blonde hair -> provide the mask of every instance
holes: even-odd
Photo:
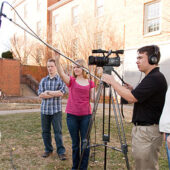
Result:
[[[75,62],[79,64],[79,65],[84,67],[87,68],[87,65],[84,59],[77,59]],[[83,70],[82,69],[83,78],[87,79],[88,78],[87,73]],[[74,72],[74,69],[73,71],[73,75],[76,79],[76,76]]]

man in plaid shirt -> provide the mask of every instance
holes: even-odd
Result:
[[[53,147],[51,141],[51,124],[52,124],[54,131],[55,139],[57,150],[58,151],[56,151],[58,155],[60,160],[64,160],[66,159],[65,152],[65,147],[63,146],[62,133],[62,107],[61,98],[65,92],[65,85],[64,83],[57,74],[56,64],[54,59],[49,59],[47,62],[47,67],[49,75],[43,78],[40,83],[39,86],[38,94],[41,99],[42,97],[41,110],[41,118],[42,132],[42,136],[45,147],[45,153],[41,156],[45,158],[51,155],[53,151]]]

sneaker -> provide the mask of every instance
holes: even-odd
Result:
[[[53,153],[51,152],[43,152],[45,153],[41,156],[44,158],[50,157],[49,156]]]
[[[62,154],[58,155],[59,159],[63,161],[64,160],[66,160],[66,155],[65,154]]]

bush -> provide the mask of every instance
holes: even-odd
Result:
[[[2,54],[2,58],[11,59],[13,59],[13,56],[11,51],[6,51],[8,52],[3,52]]]

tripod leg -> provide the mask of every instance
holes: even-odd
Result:
[[[104,142],[105,148],[104,163],[104,170],[106,170],[107,158],[107,142]]]
[[[92,126],[95,119],[95,116],[97,111],[98,105],[100,98],[101,93],[102,91],[103,83],[101,80],[100,82],[97,94],[94,105],[92,113],[92,116],[89,123],[88,129],[86,135],[86,139],[83,140],[83,151],[82,151],[79,164],[78,169],[79,170],[81,165],[82,160],[84,153],[85,149],[89,146],[87,146],[89,142],[91,130],[92,130]]]
[[[126,161],[126,165],[128,170],[130,169],[128,158],[127,154],[128,150],[127,144],[126,141],[125,133],[122,119],[120,112],[120,109],[118,104],[117,95],[115,91],[114,89],[114,92],[116,101],[117,111],[116,109],[113,98],[113,95],[111,95],[112,97],[112,101],[114,114],[117,127],[119,139],[120,141],[122,153],[123,153]],[[118,120],[118,116],[119,114],[119,118]],[[123,136],[123,137],[121,136],[122,134]],[[112,91],[111,92],[112,94]]]

